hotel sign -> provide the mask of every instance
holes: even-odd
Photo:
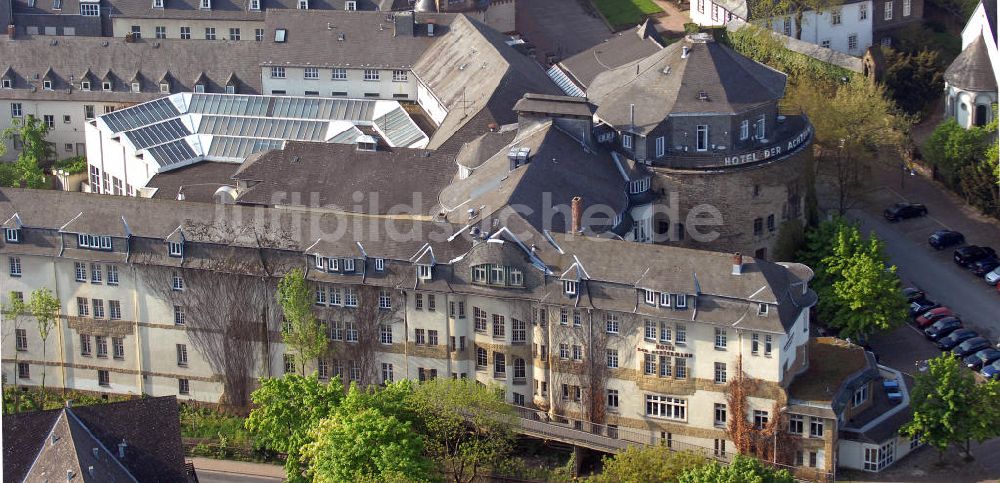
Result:
[[[664,344],[656,344],[654,349],[648,349],[641,347],[637,347],[637,352],[676,357],[689,358],[693,357],[693,354],[676,352],[674,345]]]
[[[796,136],[789,140],[784,145],[781,143],[775,144],[769,147],[745,154],[726,156],[724,160],[725,165],[736,165],[761,161],[777,156],[783,153],[793,151],[809,139],[812,130],[811,125]]]

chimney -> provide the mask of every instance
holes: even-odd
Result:
[[[7,31],[8,39],[12,41],[15,37],[16,32],[16,28],[14,24],[9,24],[7,27]]]
[[[682,55],[681,57],[682,59],[686,59],[689,55],[690,47],[686,46],[683,46],[682,49]]]
[[[414,14],[411,10],[410,12],[398,12],[393,15],[394,33],[394,37],[407,36],[412,37],[415,33],[415,19]]]
[[[733,255],[733,259],[732,274],[735,275],[740,275],[742,272],[743,263],[743,259],[742,254],[738,252]]]
[[[577,196],[572,198],[571,211],[571,234],[578,235],[582,233],[582,197]]]

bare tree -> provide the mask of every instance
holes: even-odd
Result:
[[[591,312],[590,323],[590,354],[587,358],[588,369],[581,376],[583,414],[589,422],[600,425],[606,423],[606,399],[605,395],[608,372],[606,357],[607,347],[606,317],[608,316],[608,312]]]
[[[783,429],[785,416],[777,400],[772,407],[771,415],[766,424],[759,427],[750,419],[748,399],[760,389],[761,381],[747,375],[743,370],[742,357],[738,356],[735,371],[735,376],[729,380],[726,389],[728,412],[727,434],[734,444],[738,453],[753,456],[763,461],[779,464],[786,464],[790,462],[790,453],[794,444],[790,435]]]
[[[358,334],[358,340],[356,344],[346,344],[345,349],[346,356],[349,360],[357,361],[361,370],[359,385],[363,387],[384,382],[380,377],[378,363],[380,329],[382,325],[389,325],[398,320],[398,314],[403,302],[399,292],[393,288],[397,284],[390,282],[386,286],[360,285],[356,286],[358,301],[357,307],[347,313],[348,317],[353,317]],[[380,307],[379,299],[383,292],[389,297],[391,307],[387,308]]]

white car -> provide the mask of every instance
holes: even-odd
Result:
[[[997,285],[1000,280],[1000,267],[997,268],[990,272],[985,275],[984,278],[988,284],[993,285]]]

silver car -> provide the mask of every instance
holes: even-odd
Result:
[[[988,273],[984,277],[986,282],[991,285],[997,285],[1000,280],[1000,267],[997,268]]]

